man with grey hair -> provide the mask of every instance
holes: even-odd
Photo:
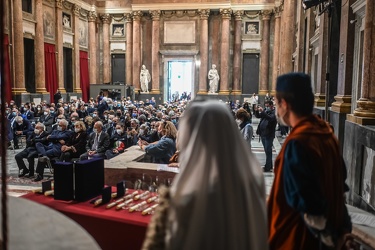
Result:
[[[94,158],[104,158],[106,150],[109,149],[110,144],[110,140],[109,135],[105,132],[103,130],[103,124],[101,121],[97,121],[94,125],[93,133],[90,134],[86,148],[87,150],[88,151],[80,156],[80,160],[82,160]]]
[[[18,137],[23,135],[25,136],[29,135],[27,134],[32,131],[32,128],[30,123],[28,120],[24,119],[20,116],[16,116],[12,125],[13,136],[14,148],[17,149],[19,148],[18,143]]]
[[[34,177],[34,160],[38,155],[35,145],[35,144],[39,142],[44,144],[47,142],[47,138],[48,134],[45,130],[45,126],[41,123],[37,123],[33,132],[31,133],[27,139],[26,144],[27,145],[25,149],[19,153],[15,155],[15,159],[17,163],[17,165],[19,169],[19,177],[23,177],[25,176],[29,178]],[[29,164],[29,168],[27,168],[24,162],[23,158],[26,158]]]
[[[64,119],[61,119],[58,124],[57,130],[54,130],[51,135],[47,136],[48,145],[44,145],[44,144],[40,142],[36,143],[36,147],[39,157],[39,159],[36,171],[37,175],[34,181],[39,181],[43,179],[44,166],[46,162],[50,160],[50,158],[60,156],[61,152],[61,147],[66,144],[69,139],[73,133],[72,131],[67,131],[68,121]]]

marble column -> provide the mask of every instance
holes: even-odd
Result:
[[[220,83],[219,81],[220,89],[219,94],[221,94],[225,95],[230,94],[228,81],[229,75],[230,52],[229,50],[230,26],[230,22],[232,11],[231,9],[220,9],[221,18],[222,18],[221,40],[221,44],[220,67],[220,71],[218,72],[220,77]]]
[[[354,110],[353,114],[355,118],[355,122],[364,125],[375,125],[375,60],[375,47],[372,45],[375,41],[375,1],[371,0],[366,0],[366,10],[364,34],[363,57],[363,77],[361,87],[361,98],[357,102],[357,108]]]
[[[351,93],[352,89],[353,69],[354,45],[354,38],[353,34],[355,33],[355,25],[351,24],[350,21],[356,19],[350,6],[356,1],[354,0],[348,0],[348,3],[341,7],[340,40],[340,46],[339,50],[340,55],[340,59],[338,67],[338,79],[337,94],[334,98],[336,100],[332,104],[331,110],[336,112],[343,113],[350,113],[351,109]]]
[[[133,51],[132,38],[132,15],[131,13],[127,13],[126,15],[125,13],[126,23],[126,84],[129,85],[133,85],[132,74],[132,55]]]
[[[73,79],[73,84],[74,92],[77,93],[82,93],[82,91],[80,87],[80,57],[79,32],[79,21],[80,11],[81,7],[77,5],[74,5],[73,10],[74,21],[73,25],[74,29],[73,28],[74,36],[73,44],[74,52],[73,50],[74,59],[73,61],[74,65],[73,70],[74,68]]]
[[[96,29],[96,23],[97,15],[95,11],[90,11],[88,14],[89,43],[89,70],[90,84],[97,84],[98,82],[96,75],[97,77],[97,70],[98,72],[97,65],[97,56]]]
[[[317,107],[325,107],[326,89],[326,80],[327,64],[328,42],[328,13],[323,13],[325,14],[320,15],[319,35],[319,48],[317,74],[315,96],[314,105]]]
[[[104,14],[100,16],[103,24],[103,73],[103,83],[107,83],[111,82],[110,71],[110,55],[109,30],[109,26],[111,22],[111,16],[108,14]]]
[[[35,19],[36,23],[35,28],[34,47],[35,69],[35,76],[36,92],[41,94],[47,93],[45,86],[45,68],[44,45],[44,40],[43,17],[43,0],[35,0]]]
[[[208,64],[208,18],[210,13],[210,9],[202,9],[198,11],[198,12],[200,16],[200,56],[199,79],[199,85],[198,94],[207,94],[207,86]]]
[[[233,83],[233,95],[241,95],[242,92],[241,89],[240,81],[241,77],[241,46],[242,40],[241,42],[242,32],[242,18],[244,14],[244,10],[234,11],[235,20],[234,25],[234,41],[233,62],[233,77],[232,75]]]
[[[22,0],[14,0],[13,7],[13,41],[14,63],[14,83],[13,94],[17,95],[21,95],[22,93],[26,93],[25,84],[24,58],[24,52],[23,31]]]
[[[283,27],[281,28],[284,30],[283,37],[283,45],[281,53],[281,73],[288,73],[293,71],[292,55],[294,51],[295,30],[295,16],[296,0],[284,0],[284,6],[282,18]]]
[[[62,4],[63,0],[56,0],[56,6],[55,10],[56,16],[55,15],[56,21],[56,33],[55,48],[57,55],[57,59],[56,64],[57,74],[58,90],[62,93],[66,93],[66,91],[64,85],[64,79],[63,68],[64,70],[63,61],[63,35],[62,8],[63,8]]]
[[[275,16],[274,14],[275,20],[274,43],[273,52],[273,63],[272,70],[273,68],[272,75],[271,94],[273,96],[275,95],[276,91],[275,92],[276,86],[276,81],[279,74],[280,66],[280,59],[279,55],[280,51],[280,20],[281,20],[280,16],[280,11],[281,11],[280,7],[276,7],[275,10]]]
[[[152,84],[151,94],[160,94],[159,71],[160,66],[159,63],[159,47],[160,21],[160,17],[161,11],[159,10],[150,11],[150,12],[152,20],[152,56],[151,54],[152,60],[152,78],[151,82]]]
[[[140,28],[140,24],[141,18],[143,14],[142,11],[134,11],[133,14],[133,56],[132,60],[133,72],[133,82],[134,90],[136,91],[140,90],[140,80],[141,60],[141,49]]]
[[[260,82],[259,95],[265,95],[268,91],[269,93],[269,64],[270,66],[269,60],[270,28],[270,23],[271,11],[262,11],[262,34],[261,51],[260,55],[261,59],[260,66]]]

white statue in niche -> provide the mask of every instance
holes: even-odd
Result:
[[[145,65],[142,65],[142,68],[140,74],[140,78],[141,88],[142,92],[144,92],[148,93],[148,84],[151,80],[151,76],[148,70],[147,70]]]
[[[70,17],[67,15],[63,15],[63,26],[67,28],[68,28],[72,27],[70,25]]]
[[[258,34],[258,30],[255,24],[250,23],[249,25],[248,23],[247,30],[247,34]]]
[[[124,28],[119,26],[115,27],[113,34],[113,36],[123,36],[123,32]]]
[[[213,64],[211,69],[210,69],[208,74],[209,84],[209,93],[216,93],[218,90],[218,84],[220,79],[217,69],[216,71],[216,66],[217,65]]]

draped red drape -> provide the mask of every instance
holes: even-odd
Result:
[[[4,35],[3,48],[4,72],[5,70],[4,74],[5,94],[5,101],[9,102],[12,98],[12,86],[11,75],[10,66],[9,47],[9,40],[8,35]]]
[[[89,65],[88,58],[88,52],[84,51],[80,51],[80,85],[82,92],[82,97],[83,101],[87,102],[89,98],[90,88],[89,74],[88,67],[89,69],[88,63]]]
[[[46,43],[44,44],[45,52],[45,76],[46,88],[47,90],[50,94],[50,103],[54,102],[54,98],[53,97],[56,92],[58,88],[57,77],[55,46],[56,45]]]

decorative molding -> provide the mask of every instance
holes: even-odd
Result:
[[[97,18],[97,13],[94,11],[89,11],[88,16],[88,21],[91,22],[95,22]]]
[[[253,12],[244,11],[244,15],[249,19],[258,19],[260,15],[260,11],[259,10],[256,14],[252,14]]]
[[[55,4],[56,8],[58,8],[62,9],[63,7],[63,0],[55,0],[56,2],[55,1],[56,5]]]
[[[272,13],[272,11],[268,10],[264,10],[262,11],[261,12],[262,20],[270,20]]]
[[[80,16],[81,7],[78,5],[74,5],[73,8],[73,14],[77,16]]]
[[[143,16],[143,12],[141,11],[133,11],[132,13],[133,21],[140,21],[142,16]]]
[[[100,16],[100,20],[101,19],[103,23],[108,24],[112,23],[111,22],[111,18],[110,14],[104,14]]]
[[[281,17],[282,7],[280,6],[276,7],[275,6],[273,13],[274,11],[274,15],[275,19],[278,18],[280,18]]]
[[[232,10],[229,8],[225,8],[227,9],[220,9],[220,14],[223,20],[224,19],[229,19],[231,18]]]
[[[171,4],[169,3],[147,4],[133,4],[132,6],[132,10],[134,11],[141,10],[139,11],[146,10],[181,10],[186,11],[186,10],[207,9],[213,9],[230,8],[232,4],[228,3],[191,3],[188,1],[184,2],[186,3],[175,3]]]
[[[72,10],[72,9],[74,5],[73,3],[67,1],[63,1],[62,4],[64,8],[68,10]]]
[[[200,14],[200,19],[207,20],[210,14],[210,9],[199,9],[198,12],[199,16]]]
[[[133,20],[132,13],[126,13],[124,14],[125,20],[127,23],[134,21]]]
[[[153,21],[158,21],[160,20],[161,12],[160,10],[150,10],[149,12]]]
[[[122,22],[125,18],[124,14],[111,14],[111,18],[115,21],[118,22]]]
[[[243,15],[244,15],[244,11],[242,10],[237,10],[235,11],[234,12],[235,20],[238,21],[242,21]]]

